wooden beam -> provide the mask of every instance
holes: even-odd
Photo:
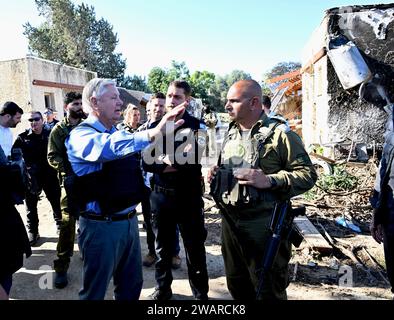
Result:
[[[300,74],[300,70],[294,70],[296,71],[291,71],[293,72],[286,73],[280,76],[265,80],[266,83],[274,83],[283,80],[295,77],[299,75]]]
[[[41,86],[58,88],[71,90],[82,91],[83,91],[84,86],[70,84],[54,82],[41,80],[34,79],[32,82],[33,85]]]
[[[314,152],[310,152],[309,155],[316,158],[320,159],[330,164],[336,164],[336,161],[334,160],[323,156],[315,153]]]
[[[309,60],[305,66],[300,69],[300,73],[302,74],[303,73],[307,70],[313,65],[326,55],[326,48],[324,47],[318,51],[312,58],[312,59]]]
[[[303,216],[294,218],[294,222],[300,230],[303,235],[306,242],[310,247],[320,252],[325,254],[329,254],[332,252],[333,248],[325,239],[319,232],[306,216]]]

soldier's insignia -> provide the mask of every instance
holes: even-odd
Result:
[[[259,132],[263,135],[261,136],[267,136],[271,130],[267,127],[262,127],[257,131]]]
[[[203,146],[207,145],[206,144],[206,137],[203,135],[197,135],[197,141],[198,145]]]
[[[242,146],[244,145],[238,145],[237,147],[236,154],[237,156],[242,157],[245,155],[245,151],[246,152],[244,147]]]
[[[226,144],[224,152],[225,152],[226,158],[237,157],[241,157],[241,158],[245,155],[246,151],[243,145],[239,144],[240,143],[235,141],[231,141]]]
[[[277,126],[278,129],[286,133],[290,132],[291,131],[290,127],[285,124],[280,124],[282,125]]]

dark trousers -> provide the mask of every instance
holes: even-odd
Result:
[[[383,224],[384,235],[383,240],[385,259],[386,269],[389,280],[392,287],[391,290],[394,294],[394,197],[393,192],[389,186],[387,186],[387,191],[388,193],[386,197],[386,210],[383,211],[385,215],[383,219],[384,223]]]
[[[144,190],[143,199],[141,203],[142,211],[145,224],[145,227],[147,235],[147,243],[149,254],[154,255],[155,255],[155,236],[152,228],[151,219],[151,212],[150,197],[151,189],[145,186]]]
[[[238,219],[243,214],[237,210],[236,214],[233,212],[222,212],[223,216],[222,221],[222,253],[224,262],[227,284],[230,293],[235,300],[244,300],[248,301],[255,300],[259,281],[256,271],[260,268],[266,242],[270,232],[268,227],[270,222],[271,216],[271,212],[263,212],[252,219]],[[286,289],[289,283],[288,264],[291,257],[291,244],[287,241],[282,241],[275,259],[272,269],[265,277],[259,300],[287,300]]]
[[[387,273],[391,286],[391,290],[394,294],[394,230],[394,226],[391,226],[391,228],[386,227],[385,229],[384,227],[384,249],[386,268]]]
[[[176,239],[176,229],[178,224],[183,239],[185,250],[189,281],[194,297],[199,299],[203,299],[207,297],[208,289],[208,277],[206,263],[206,255],[204,243],[206,239],[207,233],[204,224],[203,206],[202,198],[191,190],[186,190],[188,194],[180,193],[170,195],[155,191],[151,192],[152,221],[152,225],[156,238],[156,246],[158,257],[155,268],[155,276],[157,284],[157,288],[165,291],[170,289],[173,278],[171,268],[171,262],[173,254],[174,243]]]
[[[151,188],[145,187],[144,191],[144,195],[143,199],[141,203],[142,211],[145,224],[145,227],[147,235],[147,241],[148,251],[150,255],[156,255],[155,244],[155,235],[152,226],[152,222],[151,220],[152,218],[150,200]],[[179,238],[179,229],[177,226],[176,231],[176,235],[173,252],[173,256],[178,256],[180,251]]]
[[[12,274],[9,274],[0,279],[0,284],[3,288],[4,290],[9,296],[10,292],[12,285]]]
[[[62,217],[60,202],[61,192],[59,183],[56,175],[49,175],[46,177],[38,177],[37,181],[39,185],[44,191],[47,198],[51,205],[54,219],[57,223],[61,223]],[[30,233],[37,234],[38,232],[39,219],[38,216],[37,205],[39,198],[40,192],[34,194],[27,191],[25,202],[27,214],[27,227]]]
[[[73,254],[75,237],[75,232],[76,220],[74,216],[69,213],[67,196],[64,188],[62,188],[61,208],[62,212],[62,221],[58,240],[57,247],[57,258],[54,262],[54,268],[56,272],[67,272],[69,267],[70,259]]]

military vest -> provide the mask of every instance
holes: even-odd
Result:
[[[144,184],[142,172],[140,164],[140,157],[138,151],[119,159],[103,163],[102,169],[98,171],[90,173],[86,175],[76,177],[74,183],[74,189],[81,208],[85,207],[87,203],[97,201],[103,213],[109,215],[126,209],[141,202],[143,196]],[[85,123],[81,123],[80,126],[85,126],[90,127],[96,130],[95,128]]]
[[[262,201],[272,202],[277,200],[275,194],[269,190],[260,190],[251,186],[240,185],[234,175],[234,171],[240,168],[250,168],[255,169],[259,168],[260,151],[266,142],[272,138],[276,128],[283,123],[275,119],[269,119],[267,118],[259,128],[255,126],[249,131],[241,132],[238,128],[235,123],[231,123],[227,134],[223,142],[222,151],[219,157],[218,162],[219,170],[216,175],[211,184],[211,194],[216,201],[225,205],[240,206],[252,206]]]

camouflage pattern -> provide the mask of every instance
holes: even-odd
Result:
[[[275,179],[276,186],[269,189],[259,190],[253,187],[238,186],[234,178],[229,184],[228,179],[210,187],[217,189],[214,197],[223,213],[222,226],[222,250],[225,266],[228,287],[234,299],[255,299],[258,281],[256,271],[261,263],[267,238],[270,234],[269,225],[273,207],[277,201],[284,200],[303,193],[311,188],[318,179],[310,159],[304,148],[302,141],[296,133],[290,131],[288,127],[277,119],[270,119],[263,112],[260,118],[249,132],[241,134],[238,125],[234,122],[230,124],[227,137],[223,143],[220,159],[220,168],[228,173],[240,168],[260,168],[267,175]],[[291,245],[287,240],[282,242],[271,273],[268,277],[262,292],[261,299],[287,299],[286,288],[288,284],[288,265],[291,255]]]
[[[61,202],[62,220],[57,247],[57,259],[54,260],[54,268],[56,272],[66,272],[69,267],[70,259],[73,254],[74,243],[75,239],[75,229],[76,219],[72,213],[72,204],[69,202],[65,188],[67,181],[73,174],[70,164],[68,160],[66,148],[64,143],[71,130],[76,127],[70,124],[66,116],[62,121],[56,124],[49,137],[48,150],[48,161],[50,165],[58,171],[59,176],[59,180],[61,184]]]

